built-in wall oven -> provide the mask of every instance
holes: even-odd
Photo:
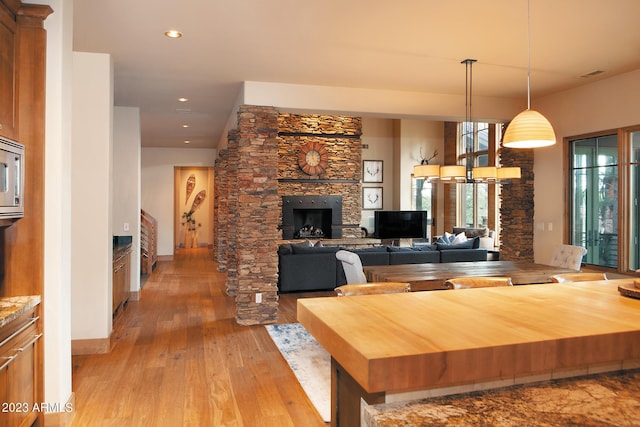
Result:
[[[24,146],[14,141],[0,137],[0,218],[20,218],[24,216]]]

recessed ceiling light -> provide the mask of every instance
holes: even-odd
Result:
[[[180,31],[174,30],[169,30],[164,33],[166,37],[171,38],[180,38],[182,37],[182,33]]]
[[[178,101],[181,102],[185,102],[189,101],[189,99],[184,97],[182,97],[178,98]]]
[[[183,124],[182,127],[184,128],[188,128],[191,126],[187,124]]]
[[[190,140],[184,140],[185,145],[186,144],[189,144],[190,142]]]

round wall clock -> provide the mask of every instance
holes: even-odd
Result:
[[[298,154],[298,164],[301,170],[308,175],[315,176],[319,175],[325,171],[328,165],[328,154],[323,145],[318,142],[307,142],[300,150]]]

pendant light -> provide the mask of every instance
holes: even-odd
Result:
[[[527,94],[527,109],[516,116],[507,127],[503,139],[503,146],[510,148],[535,148],[549,146],[556,143],[556,139],[554,131],[550,123],[543,115],[536,111],[530,109],[530,97],[531,53],[530,16],[530,0],[527,0],[527,12],[528,20],[527,24],[528,50]]]

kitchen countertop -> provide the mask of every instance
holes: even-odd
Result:
[[[113,257],[115,258],[120,255],[125,251],[132,247],[132,236],[113,236]]]
[[[3,327],[16,319],[26,312],[41,303],[41,299],[39,295],[34,295],[32,296],[28,296],[6,297],[0,298],[0,327]]]
[[[391,404],[368,405],[364,404],[364,425],[368,427],[404,427],[420,425],[439,426],[532,426],[546,427],[553,426],[616,427],[640,425],[640,369],[578,378],[549,381],[537,384],[408,402]]]

